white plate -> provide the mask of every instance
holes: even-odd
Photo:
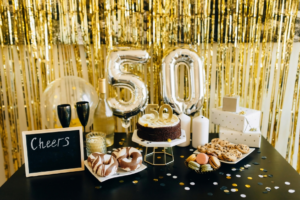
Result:
[[[247,154],[243,154],[243,156],[235,161],[233,162],[226,161],[220,160],[220,162],[228,164],[235,164],[239,162],[250,154],[256,149],[254,148],[249,148],[249,152]],[[197,150],[193,152],[196,154],[198,154],[201,153]]]
[[[180,144],[186,141],[186,137],[185,132],[182,128],[181,130],[181,136],[177,139],[175,139],[170,142],[165,141],[163,142],[158,142],[148,141],[140,138],[137,134],[137,130],[135,130],[132,137],[132,141],[137,143],[146,147],[172,147],[176,145]]]
[[[97,179],[101,182],[103,182],[107,180],[119,177],[135,174],[140,172],[141,171],[142,171],[147,168],[146,166],[142,164],[137,170],[133,171],[127,172],[119,168],[118,169],[116,174],[106,177],[101,177],[97,175],[94,173],[93,173],[92,169],[88,164],[86,159],[84,162],[84,163],[87,168],[95,177]]]

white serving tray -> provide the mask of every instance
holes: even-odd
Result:
[[[177,139],[173,140],[170,142],[164,141],[166,142],[158,142],[148,141],[138,137],[137,132],[137,130],[135,130],[132,137],[132,141],[137,143],[146,147],[172,147],[176,145],[180,144],[186,141],[186,135],[184,130],[182,128],[181,130],[181,136]]]
[[[147,168],[143,163],[137,170],[128,172],[123,170],[119,168],[118,169],[116,174],[106,177],[101,177],[97,175],[94,173],[93,173],[92,169],[88,164],[86,159],[84,162],[84,163],[87,168],[95,177],[97,179],[101,182],[103,182],[107,180],[120,177],[125,176],[126,176],[138,173],[142,171]]]
[[[243,156],[235,161],[233,162],[226,161],[220,160],[220,162],[228,164],[235,164],[239,162],[250,154],[256,149],[254,148],[249,148],[249,152],[247,154],[243,154]],[[197,150],[193,152],[196,154],[198,154],[201,153]]]

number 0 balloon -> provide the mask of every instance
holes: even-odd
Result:
[[[200,110],[202,106],[204,101],[205,87],[205,74],[202,60],[200,58],[195,52],[185,49],[178,48],[172,51],[163,59],[162,64],[162,70],[161,74],[162,82],[162,88],[163,98],[164,102],[170,105],[177,114],[183,113],[187,115],[191,115]],[[188,70],[188,80],[190,80],[189,88],[189,92],[190,96],[186,101],[180,98],[176,91],[176,86],[179,78],[178,69],[180,65],[185,65]]]
[[[112,110],[114,115],[122,119],[122,126],[125,128],[129,127],[131,117],[135,115],[144,110],[147,105],[148,95],[148,91],[146,86],[142,80],[137,76],[133,74],[126,72],[122,71],[122,65],[127,64],[139,64],[146,63],[149,57],[148,52],[141,50],[129,50],[127,51],[114,51],[110,53],[108,58],[107,65],[107,77],[108,83],[115,87],[120,88],[124,88],[128,89],[131,93],[131,99],[127,102],[122,101],[115,98],[109,98],[108,103]]]

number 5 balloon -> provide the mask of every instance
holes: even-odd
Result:
[[[162,70],[161,74],[162,82],[162,90],[163,98],[164,102],[170,105],[177,114],[183,113],[187,115],[191,115],[200,110],[202,106],[204,101],[205,85],[205,74],[202,60],[196,53],[190,50],[178,48],[172,51],[167,55],[163,58],[162,65]],[[190,96],[187,100],[181,99],[177,93],[175,88],[179,78],[178,69],[179,65],[185,65],[188,69],[188,80],[190,80],[189,88],[189,92]]]
[[[148,52],[141,50],[129,50],[127,51],[114,51],[109,54],[107,61],[107,77],[108,83],[115,87],[120,88],[124,88],[128,89],[131,93],[131,99],[127,102],[122,101],[115,98],[109,98],[108,103],[112,110],[114,115],[122,119],[122,126],[125,128],[129,127],[131,117],[137,114],[145,109],[147,105],[148,97],[148,91],[146,86],[142,80],[137,76],[133,74],[125,72],[121,69],[124,64],[139,64],[146,63],[149,57]]]

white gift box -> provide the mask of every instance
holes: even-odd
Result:
[[[253,147],[260,148],[261,142],[261,132],[258,128],[254,131],[247,130],[245,133],[225,128],[220,126],[219,129],[219,138],[223,140],[226,140],[232,143],[237,144],[244,144],[250,146],[248,147]]]
[[[233,96],[228,95],[223,97],[223,105],[222,110],[224,111],[235,112],[239,112],[239,101],[240,97],[236,95],[234,96]]]
[[[221,106],[220,108],[213,108],[211,112],[211,116],[210,119],[212,123],[222,126],[222,127],[232,129],[237,131],[244,132],[248,129],[253,128],[259,129],[260,125],[261,111],[245,108],[241,107],[239,108],[239,112],[230,112],[222,111],[222,110]]]

